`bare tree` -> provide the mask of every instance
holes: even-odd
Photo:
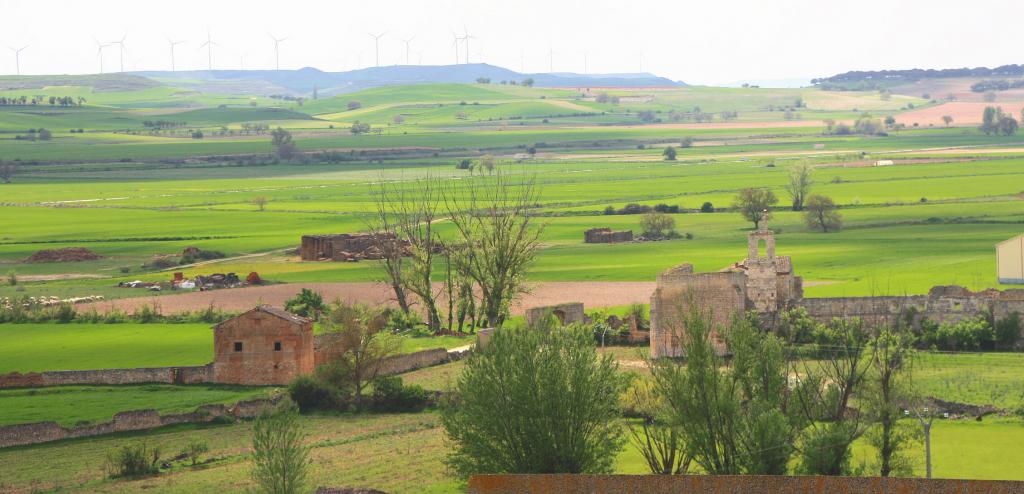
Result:
[[[253,198],[251,202],[258,207],[260,211],[264,211],[267,203],[267,198],[264,196],[258,196]]]
[[[544,226],[536,224],[533,209],[537,206],[538,192],[532,178],[517,184],[499,170],[493,177],[472,183],[464,191],[453,187],[445,194],[446,209],[466,254],[458,257],[458,269],[474,282],[481,293],[480,301],[483,316],[491,327],[499,327],[507,317],[512,300],[526,291],[524,276],[527,268],[534,259],[539,246],[539,237]]]
[[[271,132],[272,138],[271,142],[277,156],[282,159],[291,159],[297,152],[297,148],[292,138],[292,134],[280,127]]]
[[[408,314],[411,310],[404,281],[405,250],[398,240],[399,230],[398,220],[391,212],[392,207],[386,193],[375,193],[374,198],[376,209],[376,215],[365,224],[381,254],[381,265],[385,274],[385,280],[394,292],[396,302],[404,313]],[[386,192],[386,188],[382,186],[379,191]]]
[[[398,255],[408,254],[408,259],[400,263],[398,282],[405,290],[417,296],[422,303],[426,312],[428,327],[436,333],[441,330],[441,320],[437,302],[438,296],[432,283],[434,262],[437,255],[443,252],[443,246],[434,229],[434,224],[441,212],[440,192],[441,188],[439,181],[430,176],[416,181],[410,187],[404,184],[390,185],[383,181],[375,193],[377,200],[378,224],[391,225],[390,235],[378,237],[378,243],[391,243],[401,250]],[[406,249],[401,244],[410,246]]]
[[[327,364],[339,367],[337,373],[324,373],[342,376],[353,389],[357,406],[361,405],[363,392],[369,383],[377,378],[385,360],[399,352],[401,342],[386,330],[386,318],[383,312],[363,306],[335,302],[328,313],[319,320],[324,330],[325,353],[328,357]]]
[[[790,168],[788,177],[788,181],[785,188],[791,199],[793,212],[802,210],[806,199],[812,186],[812,179],[813,167],[809,164],[805,163],[801,163]]]
[[[954,121],[953,117],[949,115],[945,115],[941,117],[944,123],[947,127]],[[1024,114],[1022,114],[1022,118],[1024,118]]]

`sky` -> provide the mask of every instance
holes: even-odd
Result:
[[[386,33],[380,40],[379,65],[405,64],[407,60],[405,39],[409,39],[409,64],[454,64],[453,34],[469,33],[469,59],[527,72],[619,73],[644,71],[692,84],[721,85],[788,79],[808,80],[851,70],[993,66],[1024,62],[1019,48],[1024,34],[1024,0],[975,0],[971,2],[939,0],[727,0],[705,1],[678,0],[580,1],[556,0],[368,0],[351,1],[177,0],[172,2],[103,0],[0,0],[0,43],[8,47],[28,46],[20,55],[21,74],[74,74],[99,72],[98,44],[125,39],[124,70],[170,70],[171,56],[168,40],[183,41],[174,48],[177,70],[207,69],[209,52],[200,46],[210,35],[215,44],[212,55],[214,69],[274,69],[274,36],[281,38],[279,57],[281,69],[313,67],[332,72],[376,65],[373,33]],[[121,70],[121,54],[116,44],[103,48],[102,67],[107,72]],[[15,52],[5,50],[0,55],[0,74],[16,73]],[[465,62],[466,45],[459,44],[459,63]]]

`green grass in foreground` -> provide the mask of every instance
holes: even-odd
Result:
[[[251,422],[232,425],[200,427],[190,426],[168,428],[143,434],[119,435],[0,450],[0,489],[17,490],[35,488],[68,492],[124,492],[185,493],[230,490],[241,491],[251,486],[248,450],[251,439]],[[465,492],[464,484],[447,476],[442,460],[446,450],[437,413],[428,412],[419,414],[383,415],[311,416],[302,419],[308,442],[313,446],[309,479],[311,486],[367,486],[394,493],[450,493]],[[991,419],[983,421],[938,421],[933,430],[933,462],[937,478],[1024,479],[1024,471],[1018,467],[1024,460],[1024,449],[1017,447],[1024,439],[1024,425],[1019,420]],[[179,467],[155,477],[139,480],[112,480],[103,478],[100,465],[107,452],[142,438],[161,448],[165,456],[173,456],[191,441],[200,440],[208,443],[211,450],[207,456],[219,459],[199,468]],[[616,473],[646,474],[642,458],[630,444],[617,461]],[[872,463],[875,454],[867,445],[857,444],[854,463]],[[918,448],[909,452],[917,475],[923,471],[923,453]]]
[[[196,385],[182,386],[150,384],[146,385],[112,386],[72,386],[41,388],[0,390],[0,426],[4,425],[45,421],[55,421],[64,426],[109,421],[115,413],[130,410],[154,409],[163,414],[191,412],[200,405],[211,404],[229,404],[248,399],[268,397],[272,388],[219,385]]]

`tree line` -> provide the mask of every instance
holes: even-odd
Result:
[[[87,99],[81,96],[77,97],[67,96],[62,97],[52,96],[34,96],[30,97],[22,95],[23,96],[0,96],[0,106],[35,106],[47,103],[51,106],[69,107],[78,106],[83,106]]]

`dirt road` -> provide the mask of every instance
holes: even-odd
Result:
[[[369,283],[306,283],[284,284],[156,296],[146,296],[80,305],[80,310],[88,310],[91,306],[102,312],[112,307],[129,312],[139,307],[155,303],[161,312],[170,313],[203,309],[210,305],[229,311],[243,311],[261,303],[282,307],[285,300],[292,297],[304,287],[320,292],[326,301],[338,299],[352,303],[356,302],[374,305],[393,304],[393,294],[385,284]],[[655,282],[548,282],[532,284],[530,292],[514,305],[513,312],[519,314],[529,307],[569,302],[583,302],[588,309],[637,303],[648,303],[655,286]]]

